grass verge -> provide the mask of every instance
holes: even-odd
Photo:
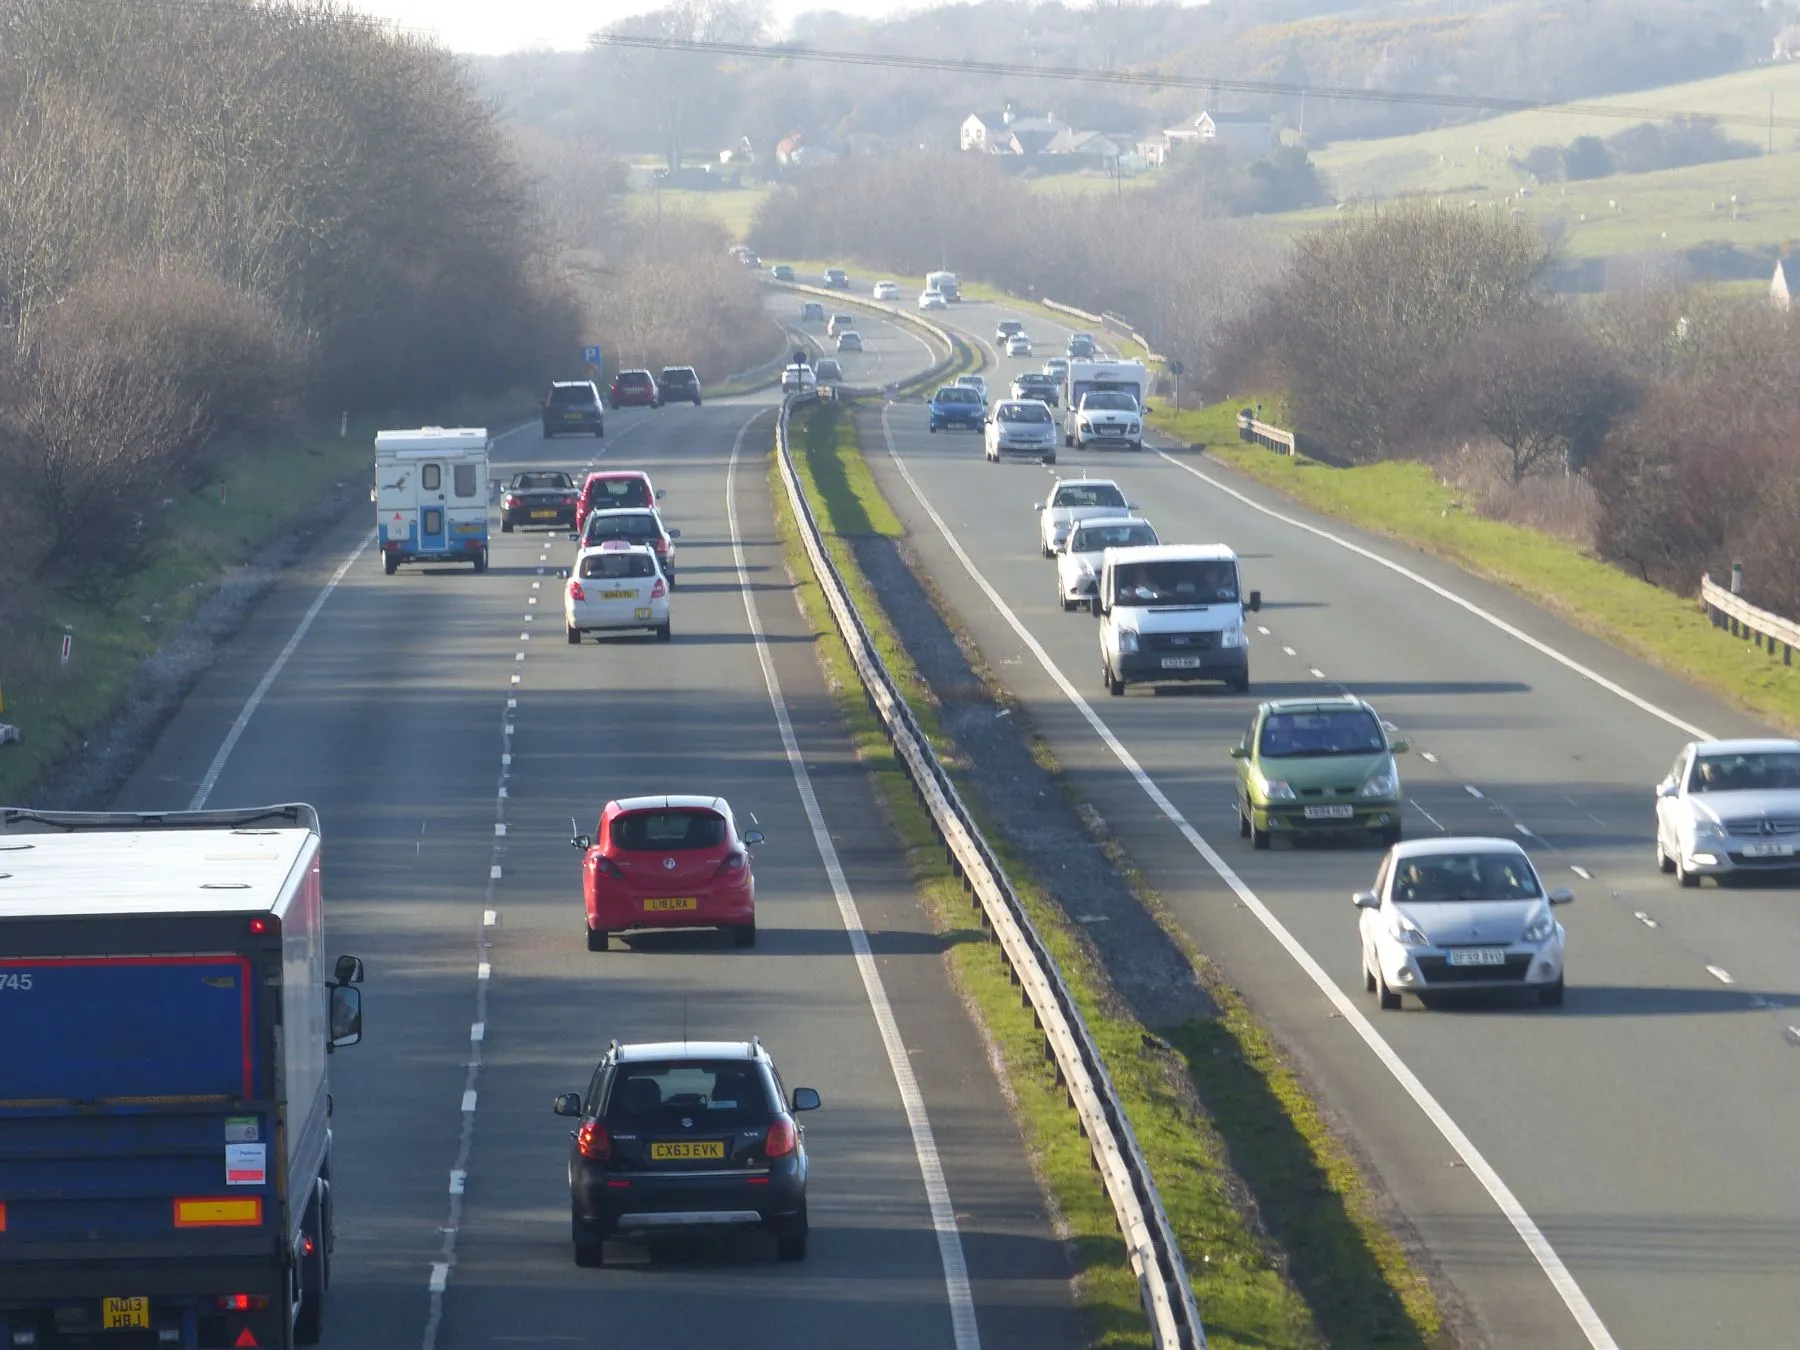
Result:
[[[1764,650],[1717,629],[1695,602],[1633,577],[1576,546],[1541,532],[1483,517],[1467,509],[1462,493],[1441,483],[1428,464],[1397,461],[1346,469],[1275,454],[1237,441],[1236,401],[1202,410],[1152,414],[1151,423],[1188,443],[1204,443],[1210,456],[1316,510],[1436,554],[1556,612],[1576,626],[1684,680],[1703,686],[1729,701],[1792,732],[1800,732],[1800,667],[1783,666]],[[1281,421],[1279,405],[1269,400],[1265,419]]]
[[[6,700],[0,720],[20,726],[25,743],[0,747],[0,802],[25,802],[46,774],[80,747],[128,699],[144,659],[177,634],[228,570],[255,559],[274,540],[288,540],[301,522],[337,493],[349,511],[366,502],[373,462],[372,439],[378,427],[416,424],[416,414],[397,419],[352,418],[344,437],[333,427],[229,458],[207,482],[171,497],[155,519],[152,544],[140,554],[142,566],[66,586],[49,596],[25,640],[9,643],[8,669],[0,669],[0,691]],[[485,409],[457,409],[477,420],[503,409],[522,417],[530,396],[519,396]],[[62,664],[59,650],[65,633],[71,637],[71,659]]]
[[[1186,1256],[1213,1347],[1432,1346],[1439,1321],[1429,1287],[1409,1270],[1399,1244],[1376,1222],[1359,1174],[1260,1027],[1215,976],[1222,1016],[1162,1033],[1172,1054],[1146,1053],[1155,1040],[1122,1007],[1098,961],[1058,906],[1028,881],[1024,863],[991,828],[988,833],[1067,980],[1115,1080]],[[950,944],[950,969],[1002,1054],[1027,1144],[1070,1235],[1078,1269],[1078,1296],[1096,1346],[1141,1345],[1147,1330],[1110,1207],[1031,1022],[993,946],[969,922],[969,902],[943,858],[909,781],[867,706],[800,547],[777,474],[774,491],[782,537],[836,697],[901,836],[919,889]],[[957,774],[960,760],[934,716],[933,700],[863,576],[847,539],[861,532],[897,537],[904,529],[879,491],[857,444],[852,409],[826,405],[796,421],[796,467],[826,535],[829,550],[886,661],[946,765]],[[1284,1247],[1271,1242],[1241,1199],[1247,1183],[1291,1235]],[[1305,1292],[1293,1275],[1303,1265]]]

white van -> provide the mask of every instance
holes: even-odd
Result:
[[[476,572],[485,572],[488,560],[488,476],[492,442],[485,428],[426,428],[379,431],[376,436],[376,489],[378,541],[386,573],[392,576],[403,562],[471,562]]]
[[[1248,639],[1243,616],[1261,609],[1261,593],[1253,590],[1244,599],[1236,554],[1224,544],[1204,545],[1161,545],[1107,549],[1090,610],[1100,619],[1099,637],[1105,682],[1110,694],[1122,696],[1128,684],[1173,681],[1221,681],[1238,693],[1249,691]]]
[[[926,279],[926,291],[937,291],[947,302],[956,302],[960,300],[959,282],[955,274],[947,271],[938,271],[929,274]]]

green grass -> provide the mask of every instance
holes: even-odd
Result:
[[[724,227],[735,240],[742,241],[748,234],[757,209],[772,189],[765,187],[711,189],[663,189],[660,193],[648,190],[635,190],[626,197],[631,210],[645,217],[654,216],[660,199],[661,209],[711,217]]]
[[[1220,1350],[1311,1350],[1321,1346],[1422,1347],[1436,1344],[1438,1314],[1428,1286],[1409,1270],[1399,1245],[1373,1218],[1364,1183],[1292,1073],[1237,997],[1211,976],[1223,1013],[1217,1021],[1164,1031],[1173,1053],[1147,1054],[1144,1026],[1122,1012],[1103,972],[1059,908],[1026,880],[1028,869],[997,831],[988,830],[1004,864],[1054,956],[1109,1067],[1183,1248],[1211,1343]],[[1043,1056],[1042,1041],[992,945],[970,921],[969,901],[946,863],[907,778],[867,706],[806,566],[777,476],[773,478],[781,533],[836,696],[906,847],[915,878],[944,938],[954,979],[975,1006],[1005,1062],[1028,1146],[1072,1239],[1079,1273],[1078,1297],[1096,1347],[1142,1346],[1147,1331],[1110,1208],[1065,1098]],[[852,409],[825,405],[796,422],[796,467],[834,559],[881,652],[945,764],[956,774],[961,760],[936,721],[929,692],[857,566],[846,536],[898,537],[903,527],[879,492],[858,446]],[[1250,1178],[1265,1209],[1282,1219],[1291,1244],[1285,1252],[1260,1235],[1238,1205],[1240,1174]],[[1286,1274],[1290,1255],[1306,1263],[1306,1296]],[[1196,1112],[1190,1092],[1197,1085],[1211,1114]]]
[[[1209,455],[1319,511],[1432,552],[1556,612],[1579,627],[1683,679],[1708,688],[1742,708],[1794,732],[1800,732],[1800,667],[1786,667],[1751,644],[1716,630],[1696,602],[1636,579],[1577,547],[1537,531],[1480,517],[1467,509],[1461,493],[1440,483],[1428,465],[1398,461],[1342,470],[1304,458],[1292,459],[1236,442],[1235,401],[1198,414],[1183,412],[1175,435],[1207,443]]]
[[[337,429],[296,437],[232,459],[207,483],[179,495],[157,518],[142,567],[71,585],[48,597],[31,638],[15,647],[11,669],[0,669],[5,708],[0,718],[23,729],[25,744],[0,747],[0,802],[27,802],[36,784],[122,705],[141,662],[190,619],[223,572],[253,559],[327,498],[342,481],[350,510],[365,502],[373,464],[372,438],[378,426],[415,425],[417,416],[395,420],[352,419],[347,437],[339,438]],[[57,655],[65,629],[73,635],[71,662],[62,667]],[[516,398],[505,405],[516,411],[528,403]],[[439,410],[440,419],[456,425],[448,410]]]

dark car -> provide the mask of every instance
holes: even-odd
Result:
[[[1036,399],[1054,408],[1059,404],[1060,390],[1057,381],[1051,376],[1038,372],[1023,372],[1014,378],[1011,388],[1013,398]]]
[[[691,401],[696,407],[702,404],[701,386],[697,373],[692,366],[674,366],[663,368],[656,380],[659,406],[670,401]]]
[[[656,407],[660,399],[656,383],[649,370],[636,369],[620,371],[612,380],[609,392],[609,404],[615,410],[624,406]]]
[[[825,288],[850,289],[850,281],[846,272],[839,268],[828,268],[823,275],[823,284]]]
[[[948,385],[937,390],[929,404],[929,430],[934,433],[942,427],[962,427],[982,433],[985,426],[985,404],[979,391],[972,387],[959,385]]]
[[[676,564],[673,540],[680,537],[681,530],[667,528],[656,509],[642,507],[613,508],[605,507],[588,511],[579,532],[570,536],[584,551],[615,539],[654,548],[660,570],[671,588],[676,584]]]
[[[601,397],[593,381],[556,381],[550,387],[542,403],[543,434],[547,439],[566,431],[590,432],[596,436],[604,436],[604,423]]]
[[[625,1234],[643,1238],[701,1228],[753,1228],[774,1233],[779,1260],[803,1261],[807,1248],[807,1151],[796,1115],[820,1106],[819,1093],[803,1086],[788,1093],[767,1050],[754,1038],[748,1042],[611,1043],[584,1094],[566,1093],[555,1099],[555,1114],[580,1121],[570,1147],[571,1231],[576,1266],[603,1266],[605,1241]]]
[[[516,473],[506,486],[501,499],[502,532],[512,532],[516,528],[573,526],[576,516],[579,492],[570,475],[561,471],[527,470]]]
[[[1067,341],[1065,350],[1068,357],[1074,359],[1091,359],[1096,355],[1097,349],[1096,343],[1092,335],[1080,331],[1071,335]]]

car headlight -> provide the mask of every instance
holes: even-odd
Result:
[[[1137,633],[1130,629],[1120,629],[1118,633],[1119,649],[1121,653],[1136,653],[1139,649],[1139,638]]]
[[[1086,418],[1079,420],[1079,429],[1083,432],[1092,432],[1092,424]]]
[[[1523,940],[1530,943],[1539,943],[1548,939],[1555,930],[1555,921],[1551,913],[1546,909],[1541,909],[1523,929]]]
[[[1389,933],[1396,941],[1405,946],[1414,947],[1430,945],[1428,937],[1402,914],[1395,913],[1389,927]]]
[[[1140,423],[1133,422],[1128,425],[1128,433],[1133,435],[1140,434],[1141,430]]]
[[[1715,822],[1704,820],[1696,821],[1694,832],[1696,842],[1703,841],[1722,841],[1726,836],[1721,826]]]
[[[1291,800],[1296,799],[1296,794],[1290,784],[1283,780],[1272,779],[1265,777],[1263,781],[1264,796],[1272,800]]]
[[[1398,791],[1397,774],[1391,769],[1369,779],[1363,786],[1360,793],[1361,797],[1382,798],[1394,796]]]
[[[1221,634],[1220,641],[1221,648],[1230,649],[1240,648],[1246,645],[1246,636],[1241,626],[1225,629]]]

